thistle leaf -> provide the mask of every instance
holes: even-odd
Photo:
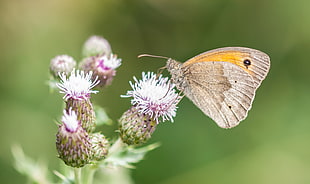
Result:
[[[105,109],[97,105],[94,105],[94,109],[96,117],[96,120],[97,126],[106,125],[112,125],[113,122],[112,121],[108,116],[105,110],[103,110]]]
[[[122,166],[128,168],[135,168],[132,164],[140,162],[145,157],[146,153],[150,152],[151,151],[160,146],[160,144],[159,143],[155,143],[146,146],[137,148],[130,146],[125,147],[119,151],[113,153],[106,158],[105,163],[106,164],[114,166]]]
[[[15,145],[11,148],[14,159],[14,166],[17,171],[22,174],[28,177],[29,181],[33,183],[48,184],[54,183],[53,182],[48,180],[48,178],[47,173],[48,169],[46,164],[39,161],[35,161],[25,155],[22,149],[19,145]]]

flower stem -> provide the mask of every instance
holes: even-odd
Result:
[[[92,184],[93,182],[94,175],[96,171],[97,167],[95,168],[96,167],[92,167],[88,169],[87,179],[86,183],[88,184]]]
[[[122,142],[121,138],[119,137],[110,148],[109,150],[109,154],[111,154],[118,151],[124,146],[126,145],[126,144]]]
[[[85,169],[84,171],[86,182],[86,184],[91,184],[93,183],[94,175],[97,170],[97,165],[93,165],[88,167],[87,168],[86,172],[85,174]],[[127,145],[123,143],[120,137],[119,137],[110,148],[109,150],[109,154],[114,153],[119,151],[125,146]],[[77,184],[82,184],[77,182],[77,173],[75,169],[76,183]]]
[[[81,179],[81,168],[74,168],[75,182],[75,184],[82,184]]]

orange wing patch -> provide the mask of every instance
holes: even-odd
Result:
[[[252,66],[250,65],[246,65],[245,66],[244,61],[247,60],[251,61],[249,53],[237,51],[229,50],[225,50],[227,51],[221,50],[223,51],[217,51],[211,52],[209,51],[196,56],[183,63],[183,66],[191,65],[192,64],[202,62],[218,61],[225,62],[229,62],[237,65],[247,72],[247,73],[252,74],[253,72],[248,69]]]

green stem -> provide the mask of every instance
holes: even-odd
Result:
[[[92,184],[93,182],[94,175],[96,171],[97,166],[96,168],[92,167],[88,169],[90,170],[88,172],[86,184]]]
[[[126,145],[126,144],[122,142],[121,138],[119,137],[115,142],[110,148],[109,150],[109,154],[111,154],[118,151],[123,147]]]
[[[85,173],[85,170],[84,171],[85,176],[86,182],[85,180],[83,181],[87,183],[85,184],[91,184],[93,183],[94,175],[96,171],[98,166],[96,165],[91,165],[93,166],[88,166],[87,169],[85,168],[87,172]],[[113,154],[113,153],[117,152],[123,148],[126,144],[123,143],[121,139],[122,138],[118,138],[110,148],[109,150],[109,154]],[[82,183],[78,183],[76,180],[76,184],[80,184]]]
[[[81,168],[74,168],[75,182],[75,184],[82,184],[81,179]]]

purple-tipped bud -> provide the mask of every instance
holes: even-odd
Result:
[[[94,74],[94,76],[98,76],[98,78],[100,81],[99,86],[102,87],[107,86],[105,85],[110,85],[116,73],[116,68],[118,68],[121,64],[121,59],[117,58],[117,56],[112,54],[108,55],[102,55],[94,56],[86,58],[81,62],[80,67],[82,70],[87,71],[92,71]]]
[[[83,56],[86,57],[94,56],[99,55],[110,55],[111,53],[111,47],[108,41],[102,37],[100,36],[91,36],[85,43],[83,47]]]
[[[151,138],[152,133],[155,131],[157,125],[156,120],[152,118],[148,115],[144,113],[140,113],[136,107],[133,106],[123,114],[119,121],[119,130],[120,136],[123,142],[129,145],[139,145],[144,143]]]
[[[93,156],[92,146],[91,141],[86,131],[82,128],[80,123],[77,119],[77,114],[73,111],[69,110],[68,113],[65,110],[62,119],[62,124],[59,125],[58,131],[56,135],[56,147],[60,158],[68,165],[72,167],[82,167],[87,164],[92,160]]]
[[[71,56],[65,55],[60,55],[53,58],[50,63],[50,71],[52,75],[56,78],[59,78],[59,74],[61,73],[65,73],[67,75],[71,73],[76,66],[76,62]]]

